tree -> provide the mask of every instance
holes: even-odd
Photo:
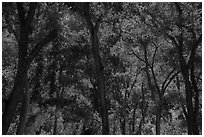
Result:
[[[49,135],[80,134],[88,135],[93,134],[121,134],[126,135],[167,134],[201,134],[202,116],[202,100],[201,96],[202,86],[202,31],[202,8],[201,3],[145,3],[141,2],[129,3],[117,3],[113,2],[107,3],[61,3],[57,2],[39,3],[28,3],[3,3],[2,10],[2,50],[2,102],[3,134]]]
[[[98,19],[95,19],[98,21],[94,22],[92,22],[92,18],[90,12],[90,3],[81,3],[79,4],[74,4],[72,8],[78,12],[86,21],[88,30],[89,30],[91,42],[92,48],[92,52],[94,59],[95,63],[95,67],[97,76],[96,80],[97,82],[97,89],[100,96],[101,104],[101,109],[100,113],[102,118],[102,128],[103,134],[109,134],[109,127],[108,114],[108,110],[106,102],[105,89],[104,72],[104,66],[103,66],[99,50],[99,45],[100,45],[99,41],[98,34],[100,23],[103,17],[102,12]],[[93,24],[95,23],[95,25]]]
[[[17,71],[13,88],[8,100],[6,104],[5,111],[3,115],[3,123],[2,130],[3,134],[6,134],[15,114],[16,109],[19,101],[23,94],[24,94],[24,90],[27,72],[31,63],[38,54],[42,47],[48,43],[57,36],[57,32],[56,28],[52,28],[48,35],[43,39],[29,52],[28,51],[29,37],[31,33],[32,35],[32,23],[34,18],[35,12],[37,5],[37,3],[29,3],[29,8],[27,12],[26,12],[24,3],[16,3],[17,9],[17,13],[18,15],[20,32],[16,32],[19,33],[18,44],[18,67]]]
[[[185,88],[187,113],[188,129],[188,134],[199,134],[198,126],[197,122],[199,103],[199,94],[194,77],[194,61],[196,53],[196,50],[201,43],[202,39],[202,35],[200,30],[200,20],[201,16],[200,9],[200,3],[193,4],[185,3],[184,4],[180,3],[176,3],[172,4],[164,4],[166,9],[170,14],[168,15],[173,15],[170,19],[167,18],[163,16],[159,15],[153,15],[149,13],[152,17],[153,18],[154,26],[156,26],[162,34],[170,40],[177,50],[179,66],[180,66],[180,70],[185,82]],[[196,95],[194,99],[195,101],[194,105],[192,101],[193,96],[194,92]],[[174,8],[176,12],[171,11],[170,8]],[[172,24],[167,26],[166,22],[170,22]],[[197,22],[197,27],[195,26],[194,22]],[[158,19],[162,19],[163,23],[158,20]],[[186,55],[189,59],[185,58]],[[194,20],[192,21],[188,20],[190,19]],[[195,9],[194,11],[191,9]],[[170,26],[172,27],[167,27]]]

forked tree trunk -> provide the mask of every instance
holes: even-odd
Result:
[[[18,11],[20,26],[20,37],[18,41],[18,66],[17,73],[15,77],[14,85],[12,91],[6,104],[4,112],[2,118],[2,133],[3,135],[7,134],[9,128],[15,116],[16,109],[19,102],[23,94],[28,70],[30,65],[34,59],[39,53],[42,48],[48,43],[54,39],[57,35],[57,30],[53,29],[47,36],[36,45],[34,47],[30,52],[30,54],[29,55],[27,50],[29,42],[28,38],[30,31],[29,29],[33,20],[35,14],[35,10],[37,6],[37,3],[30,3],[30,5],[28,13],[26,15],[23,3],[17,3],[17,7]]]
[[[176,46],[179,58],[179,63],[181,71],[181,73],[183,77],[185,85],[186,102],[187,110],[187,116],[188,134],[190,135],[194,134],[198,134],[199,130],[198,131],[197,120],[197,111],[195,114],[195,110],[199,109],[195,107],[197,107],[198,100],[195,98],[196,103],[195,101],[196,106],[193,106],[193,101],[192,103],[193,95],[193,91],[196,92],[196,91],[193,79],[192,78],[190,82],[190,75],[189,70],[190,72],[190,67],[193,67],[194,69],[194,64],[195,53],[198,46],[202,41],[202,35],[197,39],[196,40],[196,35],[193,31],[191,32],[194,39],[192,42],[193,43],[191,52],[190,57],[188,62],[186,62],[184,55],[183,57],[184,40],[183,33],[183,29],[182,27],[184,22],[183,21],[183,10],[181,7],[180,3],[174,3],[175,6],[178,13],[178,26],[182,32],[177,38],[177,42],[178,41],[177,43],[174,37],[173,39],[170,35],[170,38],[174,44]]]

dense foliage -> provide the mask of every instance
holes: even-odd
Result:
[[[202,3],[115,3],[29,3],[4,3],[2,5],[2,134],[63,135],[67,134],[74,135],[80,134],[85,135],[99,134],[119,135],[150,135],[157,134],[169,135],[202,134],[202,66]]]

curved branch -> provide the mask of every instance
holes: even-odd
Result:
[[[164,81],[162,85],[162,90],[163,90],[165,85],[167,81],[171,75],[172,73],[173,75],[173,73],[176,69],[174,67],[173,69],[168,75]]]
[[[174,77],[180,73],[180,71],[179,71],[173,75],[165,86],[162,91],[164,92],[162,93],[164,93],[166,89],[171,82],[174,78]]]

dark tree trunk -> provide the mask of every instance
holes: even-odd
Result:
[[[194,72],[194,67],[195,69],[194,63],[195,53],[195,49],[193,49],[191,55],[192,53],[192,61],[190,65],[191,66],[190,71],[190,75],[191,73],[190,78],[191,76],[192,87],[195,94],[194,99],[194,116],[193,114],[194,118],[193,117],[194,121],[193,119],[194,122],[193,127],[193,134],[195,135],[199,135],[198,120],[197,118],[199,113],[199,91],[197,85],[197,83],[195,79]]]
[[[161,117],[162,107],[162,103],[161,98],[158,103],[156,115],[156,135],[160,135],[161,125]]]
[[[139,125],[136,135],[141,135],[142,128],[142,124],[143,122],[141,118]]]
[[[191,31],[193,39],[195,39],[191,42],[193,43],[191,53],[189,58],[189,62],[185,61],[185,57],[183,56],[184,40],[183,33],[180,34],[176,39],[170,36],[170,38],[176,46],[179,58],[179,63],[181,71],[185,84],[186,103],[187,109],[187,116],[188,134],[190,135],[195,134],[199,134],[199,132],[197,124],[197,115],[198,108],[196,108],[197,106],[198,101],[196,97],[195,99],[195,103],[194,103],[196,106],[193,106],[193,102],[192,103],[193,95],[193,91],[194,91],[196,95],[196,84],[192,77],[193,76],[192,73],[193,75],[192,69],[191,72],[191,77],[189,72],[192,67],[194,70],[194,63],[195,53],[198,46],[202,41],[202,35],[197,39],[196,40],[196,35],[194,31]],[[174,3],[177,11],[178,13],[178,24],[177,26],[181,29],[179,30],[183,30],[182,25],[183,27],[183,10],[180,5],[180,3]],[[190,77],[191,79],[191,81],[190,82]],[[197,94],[196,96],[198,96]]]
[[[21,108],[21,111],[19,123],[17,130],[17,133],[15,134],[19,135],[23,135],[24,133],[25,126],[28,118],[28,115],[30,107],[30,92],[28,78],[26,78],[25,83],[26,81],[24,91],[24,95]]]
[[[121,120],[120,119],[121,129],[122,135],[125,135],[126,133],[126,121],[124,115]]]
[[[191,135],[193,134],[193,129],[194,119],[192,98],[192,90],[191,83],[189,79],[189,70],[186,64],[185,60],[183,56],[183,43],[182,36],[180,36],[179,41],[179,46],[178,44],[177,49],[179,57],[179,62],[181,70],[181,73],[184,79],[185,87],[186,100],[187,112],[188,116],[187,118],[188,130],[188,134]]]
[[[57,114],[55,114],[55,119],[54,124],[53,135],[57,135],[57,121],[58,117],[57,119]]]
[[[97,76],[98,89],[100,94],[98,95],[100,95],[101,103],[101,109],[102,107],[101,114],[102,118],[103,132],[104,136],[105,134],[109,134],[109,128],[108,115],[108,111],[106,101],[105,90],[105,86],[103,67],[101,59],[99,52],[99,43],[97,34],[95,29],[93,27],[90,32],[91,32],[92,49],[92,53],[94,57],[96,70]]]
[[[134,134],[135,130],[135,118],[136,106],[133,111],[132,122],[132,134]]]
[[[23,94],[24,87],[26,74],[27,74],[27,70],[26,66],[22,66],[24,67],[18,68],[18,69],[15,80],[11,95],[10,95],[7,103],[6,104],[5,110],[2,117],[2,133],[3,135],[7,134],[9,127],[15,116],[16,109],[19,101],[21,97]]]
[[[137,133],[137,135],[141,135],[142,133],[142,126],[144,126],[146,112],[146,108],[147,109],[145,105],[145,95],[144,97],[145,93],[144,94],[145,90],[144,92],[143,82],[142,85],[141,89],[142,93],[142,102],[141,106],[140,110],[141,108],[142,117],[140,121],[139,127]]]
[[[97,34],[99,27],[99,23],[101,22],[96,22],[96,25],[94,25],[91,19],[89,11],[89,3],[86,3],[84,7],[85,11],[84,12],[84,16],[87,22],[88,27],[90,34],[91,40],[92,52],[95,64],[95,66],[97,77],[97,82],[98,92],[100,97],[101,109],[102,125],[102,131],[103,135],[108,135],[109,133],[109,127],[108,114],[108,110],[106,102],[105,88],[104,73],[104,66],[103,66],[99,50],[99,43],[98,34]]]
[[[15,113],[18,103],[20,99],[23,94],[25,84],[26,80],[28,67],[29,65],[27,61],[25,59],[27,55],[28,37],[29,33],[28,29],[30,28],[31,21],[32,22],[36,7],[37,6],[36,3],[30,4],[29,13],[26,17],[25,14],[25,12],[23,7],[23,3],[17,3],[18,14],[20,23],[20,37],[18,43],[18,47],[19,51],[18,56],[18,68],[14,84],[14,86],[8,100],[8,102],[6,105],[5,111],[2,118],[2,132],[3,134],[7,134],[9,127],[15,115]]]
[[[33,21],[34,16],[36,7],[37,7],[37,3],[30,3],[30,6],[27,14],[24,12],[26,11],[23,6],[24,3],[17,3],[17,7],[20,25],[20,37],[18,41],[18,65],[17,74],[16,74],[13,88],[5,107],[5,110],[2,117],[2,133],[3,135],[7,134],[9,128],[15,116],[16,109],[20,99],[21,98],[23,94],[28,70],[30,65],[34,59],[39,53],[40,51],[43,47],[45,45],[51,41],[57,36],[57,32],[55,28],[41,41],[31,50],[30,54],[28,54],[28,49],[27,51],[28,45],[28,39],[29,33],[33,33],[30,30],[32,21]]]

